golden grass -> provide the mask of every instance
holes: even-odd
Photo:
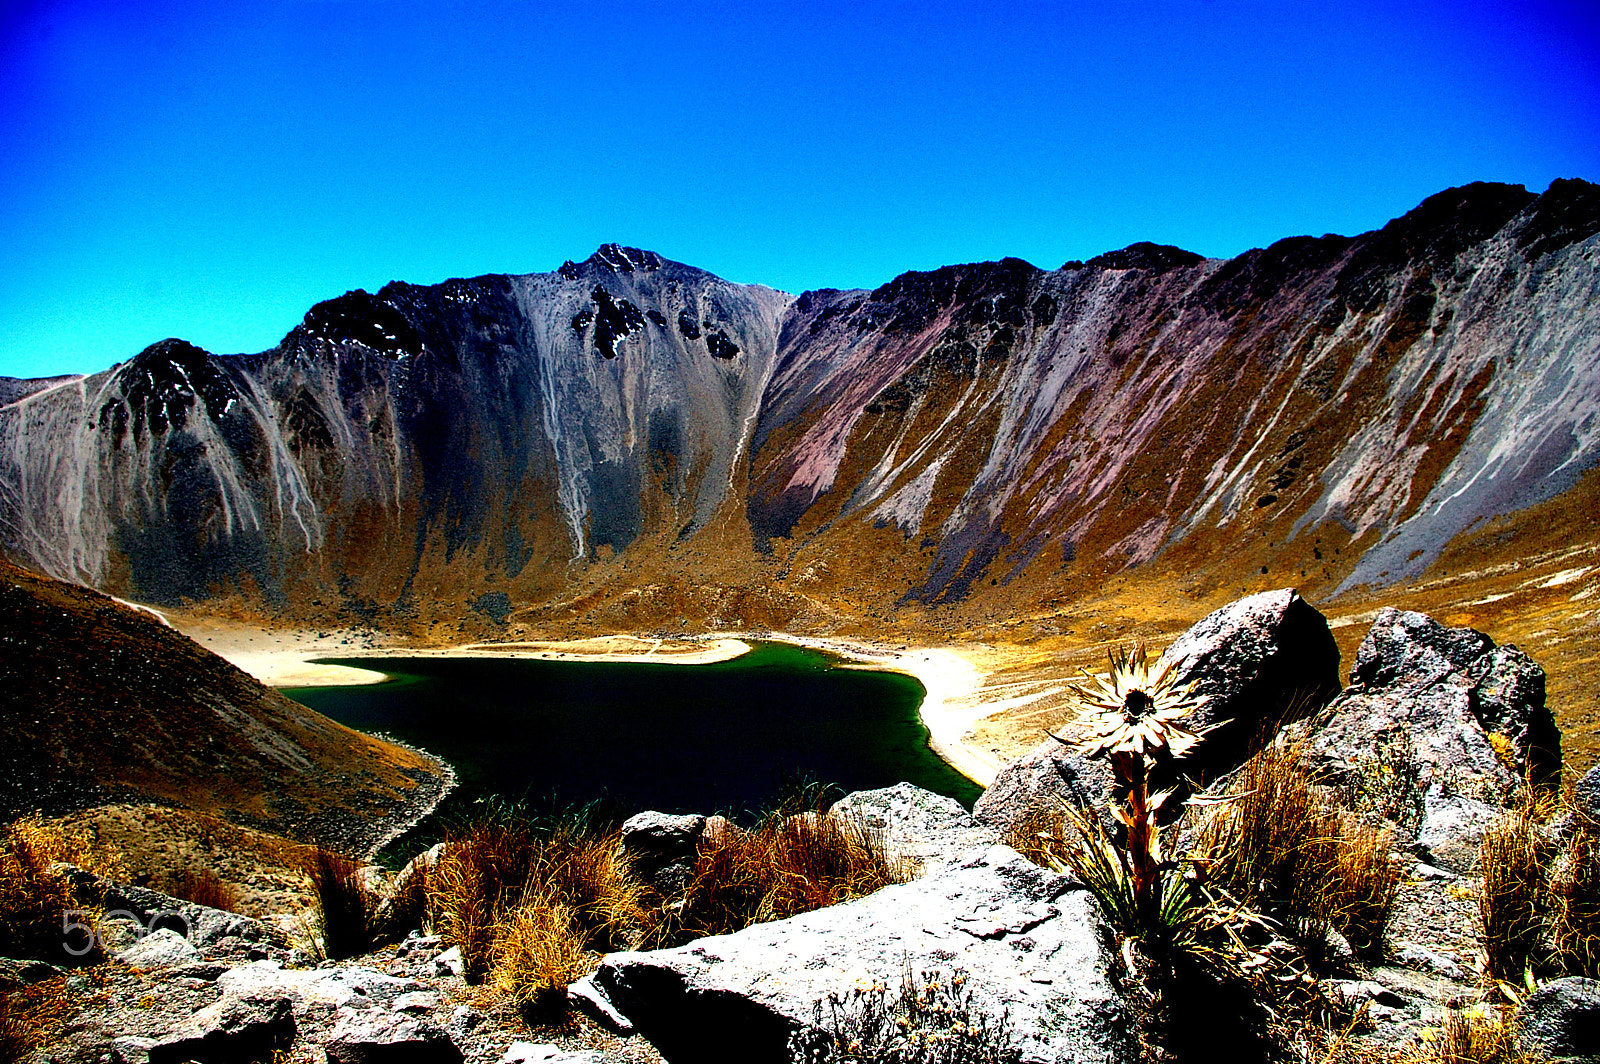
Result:
[[[1547,905],[1543,847],[1533,817],[1523,810],[1512,810],[1486,831],[1479,850],[1483,882],[1479,897],[1479,935],[1489,975],[1496,980],[1521,986],[1540,944]]]
[[[306,871],[314,896],[314,906],[323,954],[329,959],[344,959],[368,952],[374,944],[372,922],[378,899],[363,885],[360,866],[356,861],[320,845],[308,860]]]
[[[67,862],[105,875],[119,871],[115,859],[94,850],[85,833],[68,833],[36,816],[17,820],[5,828],[0,845],[0,956],[43,959],[58,963],[85,963],[103,959],[103,951],[81,931],[67,934],[66,921],[95,927],[101,912],[95,899],[80,897],[68,880],[49,871],[56,862]],[[75,909],[80,915],[67,917]]]
[[[1552,938],[1558,964],[1569,974],[1600,978],[1600,826],[1579,814],[1565,863],[1556,869],[1549,882]]]
[[[1397,895],[1400,871],[1390,854],[1390,835],[1337,808],[1315,788],[1298,747],[1272,745],[1250,759],[1228,783],[1228,790],[1241,796],[1215,809],[1201,827],[1197,851],[1208,874],[1239,897],[1279,918],[1312,954],[1329,927],[1341,932],[1357,952],[1370,957],[1381,953],[1383,938]]]
[[[184,869],[174,872],[158,881],[157,889],[173,897],[212,908],[237,913],[241,907],[238,895],[234,888],[209,869]]]
[[[536,926],[546,933],[559,924],[569,927],[579,953],[634,945],[654,920],[645,903],[645,888],[631,873],[620,851],[620,834],[573,818],[550,827],[519,815],[502,813],[481,819],[448,840],[437,869],[428,877],[428,907],[438,928],[460,948],[468,982],[483,982],[495,968],[503,936],[514,933],[527,940]],[[518,945],[514,951],[521,965],[534,951]],[[538,909],[562,910],[561,920],[537,915]]]
[[[890,857],[879,833],[856,818],[815,811],[786,815],[782,811],[767,815],[751,832],[728,826],[702,835],[671,939],[726,933],[757,923],[784,918],[869,894],[884,886],[907,881],[914,871],[908,862]]]
[[[37,1044],[37,1029],[24,1016],[21,1008],[14,1003],[13,995],[8,991],[0,991],[0,1061],[4,1064],[22,1060]]]
[[[1419,1064],[1521,1064],[1528,1059],[1516,1050],[1509,1023],[1501,1013],[1492,1008],[1449,1011],[1437,1035],[1430,1044],[1425,1042],[1418,1054]]]
[[[566,1012],[565,987],[594,969],[575,910],[562,903],[537,900],[513,910],[505,920],[493,949],[493,986],[513,1001],[530,1021],[557,1020]]]

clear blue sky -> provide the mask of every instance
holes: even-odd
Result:
[[[905,270],[1014,255],[1046,268],[1146,239],[1225,257],[1291,234],[1370,230],[1443,188],[1476,180],[1514,181],[1540,192],[1557,176],[1600,180],[1600,7],[1591,0],[1318,4],[1195,0],[1083,3],[559,3],[258,2],[254,3],[0,2],[0,375],[27,376],[101,369],[170,334],[223,353],[272,347],[313,303],[352,288],[484,273],[547,271],[610,240],[649,248],[730,278],[785,288],[876,286]]]

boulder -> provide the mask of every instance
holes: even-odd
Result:
[[[196,1013],[168,1035],[148,1047],[149,1064],[179,1064],[186,1061],[198,1061],[204,1064],[231,1064],[235,1062],[272,1060],[276,1052],[287,1049],[295,1038],[296,1023],[291,1002],[284,996],[232,994],[224,997]]]
[[[1525,772],[1539,779],[1555,779],[1559,772],[1560,735],[1544,699],[1544,671],[1515,647],[1497,647],[1489,637],[1470,629],[1446,627],[1423,614],[1386,608],[1379,613],[1357,653],[1351,684],[1326,710],[1326,722],[1313,733],[1309,752],[1327,774],[1349,782],[1399,757],[1403,771],[1426,794],[1436,783],[1444,792],[1501,805],[1518,787]],[[1498,754],[1490,733],[1501,735]]]
[[[1489,827],[1504,815],[1504,808],[1448,791],[1438,782],[1429,787],[1424,799],[1424,813],[1415,846],[1418,856],[1430,865],[1461,875],[1472,874],[1477,868],[1482,840]]]
[[[260,961],[234,968],[219,976],[216,984],[222,995],[285,997],[298,1008],[310,1005],[325,1005],[348,1009],[368,1009],[378,1005],[388,1006],[402,994],[422,990],[423,985],[412,980],[396,978],[368,967],[346,966],[308,970],[286,970],[274,961]]]
[[[338,1021],[321,1044],[331,1064],[461,1064],[464,1056],[447,1033],[437,1025],[397,1013],[378,1010],[353,1012],[341,1011]]]
[[[852,820],[879,836],[891,856],[915,861],[925,872],[940,864],[948,862],[977,847],[987,847],[1001,841],[994,830],[981,824],[955,800],[903,782],[891,787],[850,793],[837,801],[829,811],[835,816]]]
[[[116,959],[132,967],[142,969],[172,968],[192,964],[201,960],[201,954],[187,939],[171,930],[163,928],[145,936],[129,947],[116,954]]]
[[[1113,775],[1103,760],[1090,760],[1073,747],[1050,737],[1027,754],[1003,766],[973,807],[974,819],[1008,841],[1016,841],[1016,836],[1055,828],[1061,806],[1068,805],[1085,809],[1108,810],[1113,799]]]
[[[60,864],[55,869],[65,875],[82,896],[95,898],[110,916],[130,916],[142,931],[152,933],[165,928],[181,935],[199,949],[229,937],[287,949],[289,937],[271,924],[234,913],[188,902],[151,889],[120,883],[68,864]]]
[[[676,815],[647,810],[630,818],[621,827],[621,848],[637,875],[662,893],[669,895],[682,891],[695,862],[696,846],[706,825],[706,817],[700,814]]]
[[[1512,1020],[1517,1049],[1533,1058],[1568,1064],[1600,1064],[1600,981],[1578,977],[1568,977],[1551,981],[1530,995],[1518,1008]]]
[[[1340,692],[1339,650],[1325,617],[1290,587],[1251,595],[1218,609],[1194,625],[1164,652],[1157,667],[1175,663],[1179,682],[1193,682],[1201,705],[1190,718],[1191,727],[1212,729],[1183,762],[1183,773],[1203,783],[1235,769],[1283,724],[1312,714]]]
[[[420,914],[417,910],[422,892],[426,890],[427,878],[437,866],[446,845],[441,842],[412,858],[395,876],[392,882],[387,885],[373,916],[373,924],[384,936],[397,936],[413,930],[420,921]]]
[[[1600,765],[1590,769],[1579,779],[1574,789],[1574,809],[1577,814],[1582,816],[1591,824],[1600,825]]]
[[[1339,691],[1339,651],[1324,616],[1290,588],[1250,595],[1209,614],[1168,647],[1159,663],[1175,662],[1180,683],[1194,682],[1203,703],[1190,720],[1195,727],[1215,726],[1182,764],[1183,773],[1205,782],[1238,767],[1253,751],[1257,737],[1294,717],[1310,714]],[[1045,827],[1062,804],[1104,811],[1111,803],[1113,778],[1103,762],[1087,760],[1070,745],[1048,738],[1031,752],[1001,768],[973,809],[975,819],[1006,837]]]
[[[922,879],[884,889],[862,899],[668,950],[612,954],[605,959],[590,985],[671,1061],[736,1060],[753,1063],[787,1061],[789,1037],[814,1023],[833,996],[849,999],[852,986],[898,989],[907,974],[948,979],[963,973],[973,1010],[1008,1020],[1024,1061],[1108,1064],[1135,1059],[1131,1022],[1111,981],[1106,929],[1091,896],[1076,882],[1034,866],[1008,847],[998,845],[942,867]]]

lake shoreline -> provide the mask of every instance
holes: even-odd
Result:
[[[632,662],[690,665],[732,660],[750,651],[750,641],[770,641],[825,651],[845,660],[848,667],[897,672],[915,677],[926,691],[918,712],[937,756],[979,786],[988,787],[1001,764],[994,754],[967,741],[969,733],[981,720],[999,708],[978,696],[988,672],[978,655],[951,648],[877,644],[866,641],[762,631],[679,637],[619,635],[567,641],[476,642],[446,647],[419,647],[352,630],[321,631],[277,630],[188,618],[176,622],[179,629],[260,681],[276,688],[380,684],[386,677],[381,670],[320,663],[313,659],[328,657],[348,659],[410,657],[530,658],[555,661]]]

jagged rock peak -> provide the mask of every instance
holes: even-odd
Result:
[[[384,296],[392,285],[377,297],[361,289],[350,291],[339,297],[316,304],[306,314],[299,328],[309,337],[335,342],[355,342],[375,351],[396,355],[418,355],[423,344],[411,322]]]
[[[558,272],[567,279],[575,279],[581,275],[583,266],[601,268],[613,273],[649,272],[663,268],[665,260],[655,252],[610,243],[599,246],[598,250],[580,265],[569,260],[563,263]]]
[[[1085,264],[1089,268],[1116,270],[1138,269],[1158,274],[1193,265],[1203,261],[1203,256],[1171,245],[1165,245],[1148,242],[1137,242],[1125,248],[1094,257]]]

